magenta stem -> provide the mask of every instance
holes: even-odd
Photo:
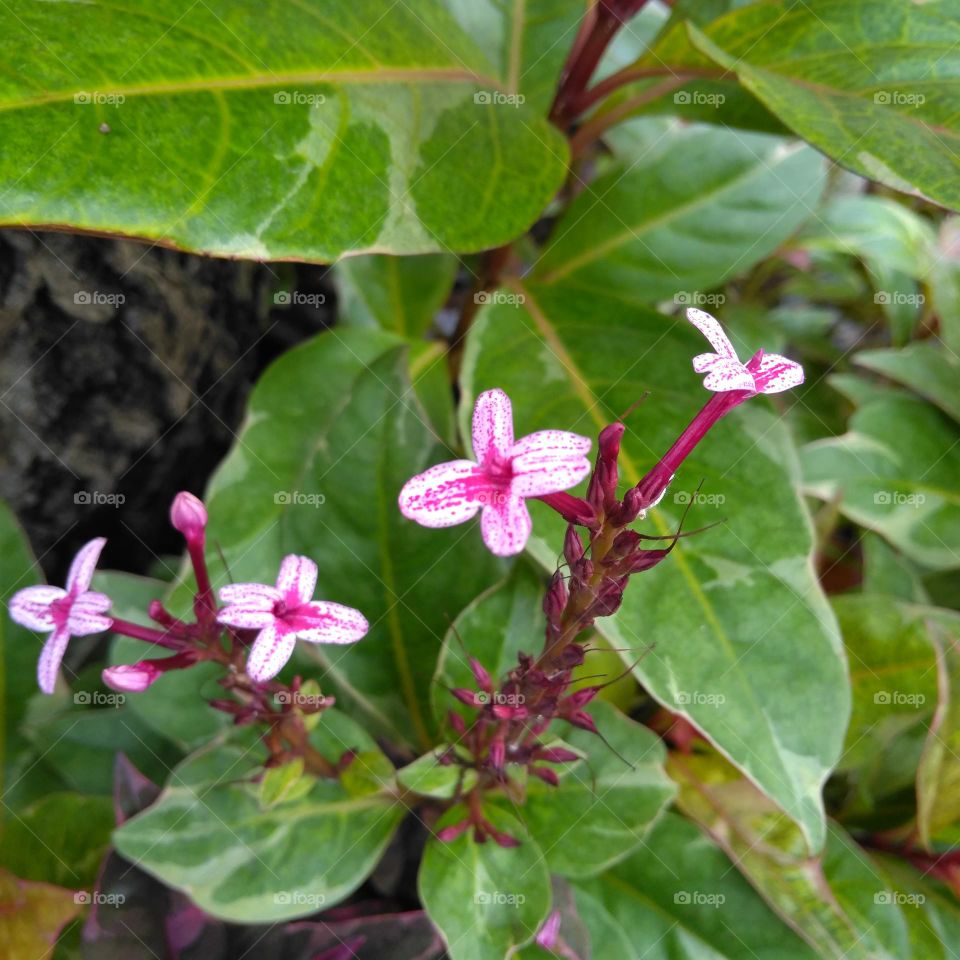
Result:
[[[205,560],[204,545],[204,537],[188,538],[187,545],[197,584],[197,592],[194,602],[194,611],[199,623],[208,624],[215,620],[216,606]]]
[[[184,641],[173,636],[167,631],[163,632],[118,618],[113,617],[111,630],[115,633],[175,650],[183,650]]]

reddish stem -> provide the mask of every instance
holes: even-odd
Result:
[[[160,631],[121,619],[113,617],[111,630],[115,633],[161,646],[174,650],[183,650],[185,646],[185,639],[174,636],[170,631]]]

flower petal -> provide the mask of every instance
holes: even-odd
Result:
[[[43,585],[38,585],[25,588],[19,591],[10,599],[8,607],[10,617],[20,625],[32,630],[48,632],[54,629],[55,623],[51,604],[67,595],[66,591],[58,587]]]
[[[309,602],[312,598],[316,587],[318,571],[316,563],[307,557],[293,554],[286,556],[281,563],[276,586],[289,606]]]
[[[238,583],[224,586],[220,588],[219,595],[222,602],[226,604],[240,604],[251,607],[259,606],[266,610],[272,610],[274,604],[282,599],[282,592],[273,586],[256,583]]]
[[[737,360],[721,359],[714,364],[703,382],[703,386],[708,390],[716,392],[727,392],[737,390],[747,390],[752,392],[755,390],[754,377],[744,365]]]
[[[279,624],[275,623],[263,629],[257,637],[249,653],[246,665],[246,672],[254,681],[263,682],[273,678],[285,665],[292,655],[296,642],[296,634]]]
[[[712,315],[695,308],[689,308],[686,312],[686,317],[708,340],[720,358],[737,359],[736,351],[720,324]],[[702,355],[696,359],[701,359]]]
[[[477,461],[482,464],[492,459],[506,457],[514,442],[512,408],[511,401],[505,392],[499,389],[491,389],[479,395],[474,406],[472,429],[472,442],[474,455]]]
[[[53,694],[59,669],[70,637],[70,633],[65,626],[54,631],[46,640],[38,664],[38,683],[41,691],[47,694]]]
[[[71,564],[66,583],[67,592],[76,595],[86,592],[89,588],[101,552],[106,543],[106,538],[99,537],[92,540],[79,550]]]
[[[591,465],[584,455],[591,447],[590,439],[570,432],[555,430],[544,430],[524,437],[513,446],[510,451],[512,472],[511,491],[518,496],[530,497],[559,492],[575,485],[591,471]]]
[[[221,609],[217,615],[217,621],[222,624],[241,629],[262,629],[275,623],[277,619],[274,614],[272,609],[265,609],[257,604],[234,604]]]
[[[797,386],[804,382],[804,371],[801,365],[787,358],[777,354],[764,354],[758,366],[753,372],[756,391],[765,394],[779,393]]]
[[[112,600],[105,594],[89,591],[76,598],[70,607],[67,619],[67,626],[72,636],[84,636],[103,632],[110,629],[112,625],[112,618],[103,615],[105,611],[109,609]]]
[[[496,556],[511,556],[521,552],[524,548],[532,529],[532,521],[528,510],[523,500],[516,496],[501,497],[498,502],[484,508],[482,516],[482,533],[485,544]]]
[[[358,641],[369,631],[369,625],[365,617],[358,611],[350,607],[327,601],[317,601],[304,605],[285,618],[285,622],[296,631],[298,638],[307,642],[346,644]]]
[[[399,507],[404,516],[427,527],[446,527],[464,522],[475,516],[481,505],[480,498],[487,490],[487,484],[482,470],[473,461],[459,460],[437,465],[414,477],[405,484],[399,496]]]

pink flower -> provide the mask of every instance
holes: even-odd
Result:
[[[801,365],[780,355],[759,351],[745,366],[739,359],[734,348],[717,320],[706,312],[692,308],[687,310],[687,319],[699,329],[713,346],[716,353],[701,354],[693,358],[694,371],[707,374],[704,380],[704,388],[714,392],[724,392],[738,390],[769,394],[786,391],[804,382],[804,373]]]
[[[254,629],[259,631],[250,652],[247,663],[247,673],[255,681],[261,682],[271,679],[282,669],[292,655],[297,638],[314,643],[349,644],[361,639],[369,629],[368,621],[357,610],[331,602],[312,601],[317,579],[317,565],[304,556],[288,555],[282,561],[275,587],[254,583],[232,584],[220,589],[220,598],[227,606],[218,612],[217,619],[220,623],[240,629]]]
[[[514,442],[511,401],[502,390],[494,389],[479,395],[474,409],[472,433],[473,449],[477,461],[457,460],[437,465],[414,477],[405,484],[399,496],[399,507],[404,516],[426,527],[444,527],[466,522],[482,510],[481,526],[484,543],[495,555],[508,556],[522,552],[533,526],[525,500],[559,492],[574,486],[591,471],[585,455],[592,443],[589,439],[570,432],[555,430],[538,431]]]
[[[109,608],[112,600],[104,594],[88,590],[101,552],[106,542],[105,538],[97,538],[87,543],[76,555],[69,570],[65,589],[46,585],[29,587],[17,592],[10,600],[9,611],[13,620],[29,629],[51,633],[44,645],[38,665],[38,681],[40,689],[47,694],[53,693],[59,668],[70,637],[94,634],[110,629],[113,620],[103,615]]]

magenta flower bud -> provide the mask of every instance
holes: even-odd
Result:
[[[525,718],[528,714],[527,709],[523,706],[514,706],[497,703],[492,708],[492,712],[497,719],[506,720],[515,720]]]
[[[455,688],[450,691],[454,697],[467,706],[475,709],[483,705],[485,698],[478,696],[477,692],[466,688]]]
[[[598,730],[592,717],[586,712],[581,710],[571,714],[564,718],[572,725],[588,731],[597,735]]]
[[[628,573],[636,573],[645,571],[652,568],[665,559],[672,549],[673,545],[665,549],[648,550],[638,551],[629,561]]]
[[[514,848],[520,846],[520,841],[514,837],[504,832],[496,830],[488,826],[487,833],[494,841],[498,845],[504,848]]]
[[[568,593],[565,581],[561,573],[557,570],[552,577],[543,601],[543,610],[549,622],[557,622],[562,615],[568,599]]]
[[[112,689],[120,692],[139,693],[144,691],[158,679],[162,672],[158,667],[149,661],[142,661],[134,664],[120,665],[107,668],[102,671],[102,678],[105,684]]]
[[[563,665],[569,669],[581,665],[585,659],[585,651],[582,645],[575,643],[570,643],[561,651],[560,658]]]
[[[557,787],[559,784],[559,779],[556,773],[552,769],[544,767],[529,767],[530,774],[537,777],[552,787]]]
[[[546,950],[551,951],[556,947],[558,943],[561,920],[561,914],[559,910],[555,910],[548,917],[539,931],[536,936],[536,941],[537,945]]]
[[[565,701],[572,709],[576,710],[580,709],[592,701],[600,691],[601,687],[585,687],[571,694]]]
[[[493,688],[491,678],[488,672],[477,659],[470,657],[469,664],[477,684],[479,688],[488,694],[492,693]]]
[[[587,527],[592,529],[597,527],[597,517],[594,508],[584,499],[562,492],[552,494],[542,495],[537,498],[558,512],[567,522]]]
[[[461,715],[452,710],[447,713],[448,724],[460,737],[466,733],[466,725]]]
[[[438,831],[436,835],[438,840],[442,842],[451,842],[455,840],[471,827],[471,823],[468,818],[458,823],[448,826]]]
[[[491,764],[495,769],[500,770],[504,767],[506,752],[505,742],[502,736],[498,736],[492,741],[489,752]]]
[[[170,518],[172,526],[176,529],[189,541],[199,541],[203,539],[208,519],[206,508],[201,500],[187,491],[181,491],[174,498],[170,511]]]
[[[568,564],[572,564],[578,561],[584,555],[584,545],[581,537],[575,526],[571,524],[568,527],[565,536],[563,550],[565,560]]]

